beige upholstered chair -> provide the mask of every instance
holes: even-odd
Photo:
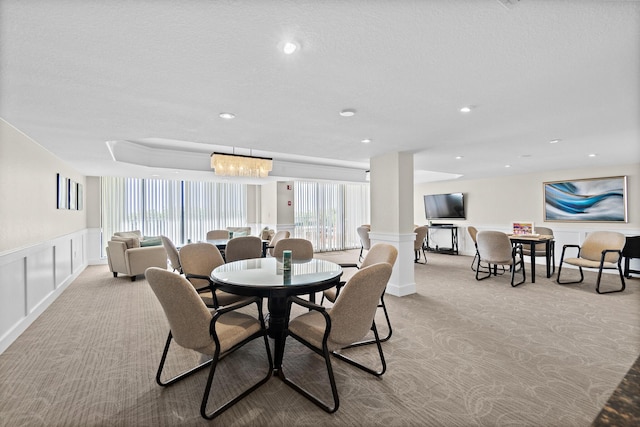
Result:
[[[272,239],[270,240],[268,248],[268,255],[273,256],[275,245],[282,239],[289,238],[290,236],[290,232],[281,230],[281,231],[276,232]]]
[[[427,235],[428,230],[428,226],[419,226],[414,229],[414,233],[416,233],[416,237],[414,241],[414,263],[420,263],[420,258],[423,257],[424,259],[423,265],[427,263],[426,253],[424,249],[425,245],[425,239]]]
[[[362,225],[357,228],[357,232],[360,239],[361,244],[361,248],[359,256],[359,261],[362,261],[363,257],[363,252],[364,250],[368,251],[371,247],[371,243],[369,234],[371,230],[370,225]]]
[[[313,244],[308,240],[300,238],[286,238],[278,241],[275,245],[273,252],[273,256],[278,258],[282,257],[284,250],[292,250],[292,259],[301,260],[312,259],[314,256]]]
[[[204,304],[191,284],[183,277],[163,269],[151,268],[146,271],[146,276],[153,291],[160,302],[167,318],[170,330],[156,375],[156,382],[162,386],[168,386],[208,366],[210,369],[201,404],[201,416],[207,419],[212,419],[233,405],[263,384],[270,378],[273,366],[262,310],[261,300],[257,298],[246,299],[241,303],[211,311]],[[210,412],[207,407],[216,368],[222,359],[248,342],[260,337],[264,339],[268,364],[268,372],[258,382],[250,386],[223,405]],[[213,358],[168,380],[161,378],[172,340],[184,348],[193,350]],[[239,308],[247,306],[254,303],[257,307],[258,318],[236,311]],[[223,386],[213,390],[222,390]]]
[[[142,237],[140,231],[115,233],[111,240],[107,242],[106,253],[110,270],[115,278],[120,274],[131,276],[131,281],[135,281],[138,275],[143,275],[148,267],[152,267],[167,268],[167,253],[162,245],[141,247],[140,244]]]
[[[261,231],[260,236],[262,240],[271,241],[275,235],[275,230],[266,227]]]
[[[509,266],[511,270],[511,285],[514,287],[523,283],[526,279],[525,266],[522,255],[522,245],[517,245],[513,246],[508,236],[504,233],[497,231],[479,231],[477,235],[478,260],[476,266],[476,280],[483,280],[497,274],[497,265]],[[485,262],[490,265],[486,276],[480,276],[480,273],[485,273],[480,266],[480,262]],[[522,279],[519,283],[514,283],[516,271],[522,271]]]
[[[344,268],[365,268],[371,265],[383,262],[389,264],[393,267],[396,261],[398,252],[396,248],[392,245],[384,243],[377,243],[371,247],[360,266],[356,264],[339,264]],[[325,297],[330,302],[334,303],[338,297],[342,288],[347,282],[340,282],[336,287],[323,291],[323,301]],[[388,333],[381,341],[387,341],[392,334],[392,328],[384,300],[384,290],[380,296],[378,307],[383,309],[388,329]],[[363,342],[364,344],[374,343],[371,340]]]
[[[550,243],[550,258],[548,261],[546,258],[546,249],[545,251],[546,244],[543,242],[535,244],[535,253],[536,259],[541,258],[545,259],[545,262],[551,262],[552,264],[551,274],[555,273],[555,241],[552,240]],[[536,234],[548,236],[553,236],[553,230],[549,228],[545,227],[540,227],[536,226],[535,229]],[[527,256],[531,256],[531,251],[529,245],[523,245],[523,255]]]
[[[226,262],[230,262],[234,261],[254,258],[258,258],[262,256],[262,240],[256,236],[244,236],[242,237],[235,237],[228,242],[225,251],[225,258]]]
[[[219,229],[221,230],[211,230],[207,232],[206,236],[206,240],[228,239],[229,239],[229,231],[227,230],[223,230]]]
[[[588,234],[583,242],[582,246],[570,244],[563,247],[558,273],[557,283],[562,284],[581,283],[584,279],[582,268],[598,268],[598,273],[596,287],[597,293],[602,294],[607,293],[620,292],[625,289],[625,281],[621,266],[622,255],[622,251],[625,245],[625,236],[619,232],[599,231],[595,231]],[[603,269],[617,269],[621,280],[621,288],[611,291],[600,291],[600,284]],[[562,282],[560,278],[562,269],[563,263],[578,266],[580,276],[580,280]],[[577,248],[577,257],[573,258],[565,258],[565,251],[569,248]]]
[[[179,273],[182,273],[182,269],[180,261],[180,258],[178,250],[172,241],[168,237],[164,236],[160,236],[164,247],[167,253],[167,254],[171,268]]]
[[[281,371],[281,377],[285,383],[301,393],[314,403],[329,413],[335,412],[339,406],[338,392],[331,364],[331,354],[375,376],[381,376],[386,370],[386,364],[375,322],[375,315],[380,296],[384,291],[393,269],[389,263],[378,263],[358,270],[343,288],[340,295],[333,307],[328,309],[296,297],[290,297],[289,312],[293,302],[311,310],[291,320],[288,326],[288,335],[304,344],[318,354],[324,357],[330,382],[333,399],[333,404],[329,406],[306,390],[299,384],[293,382]],[[373,331],[382,367],[377,371],[337,352],[363,339],[369,331]]]
[[[214,290],[210,277],[212,270],[225,263],[223,258],[216,246],[208,243],[194,243],[183,246],[180,250],[180,256],[182,268],[186,278],[195,288],[204,302],[209,307],[216,308],[220,306],[225,306],[243,299],[244,297],[232,294],[219,290]]]

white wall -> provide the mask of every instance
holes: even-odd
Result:
[[[5,121],[0,118],[0,211],[0,353],[14,341],[87,265],[87,231],[86,210],[58,210],[56,178],[57,172],[83,185],[86,203],[87,188],[85,178]]]
[[[261,216],[260,220],[264,227],[268,227],[276,230],[277,223],[278,199],[277,201],[278,193],[278,189],[277,182],[269,182],[261,186]]]

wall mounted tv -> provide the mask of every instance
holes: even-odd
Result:
[[[465,212],[464,197],[463,193],[450,193],[446,194],[424,195],[425,213],[427,220],[442,219],[466,219]]]

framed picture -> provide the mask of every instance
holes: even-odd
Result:
[[[77,208],[78,210],[82,210],[83,208],[83,185],[79,183],[77,185]]]
[[[69,190],[68,189],[69,199],[69,209],[72,210],[77,210],[77,184],[76,182],[72,180],[68,180]]]
[[[534,223],[531,221],[517,221],[512,223],[512,234],[517,235],[534,235]]]
[[[68,179],[64,177],[58,173],[57,176],[57,209],[68,209]]]
[[[594,178],[566,181],[544,182],[544,221],[576,221],[599,222],[627,222],[627,176],[612,177]]]

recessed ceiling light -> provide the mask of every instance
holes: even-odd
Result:
[[[361,143],[367,144],[371,143],[371,139],[366,138],[362,140],[361,139]]]
[[[593,153],[592,153],[587,156],[591,157],[597,157],[597,154]]]
[[[550,140],[549,143],[553,144],[557,143],[561,141],[560,139],[552,139],[554,140]]]
[[[285,54],[290,55],[294,53],[298,48],[298,45],[294,42],[288,41],[283,44],[283,45],[282,49]]]
[[[356,112],[355,109],[345,109],[340,112],[340,114],[341,116],[346,117],[350,117],[354,116]]]
[[[506,167],[504,168],[509,168],[512,166],[508,164],[504,166]]]
[[[223,119],[230,120],[236,117],[235,116],[233,113],[223,112],[219,114],[219,117]]]
[[[458,160],[463,159],[463,156],[456,156],[455,159]]]
[[[461,108],[460,109],[459,111],[463,113],[468,113],[470,112],[472,108],[470,106],[466,106]]]

